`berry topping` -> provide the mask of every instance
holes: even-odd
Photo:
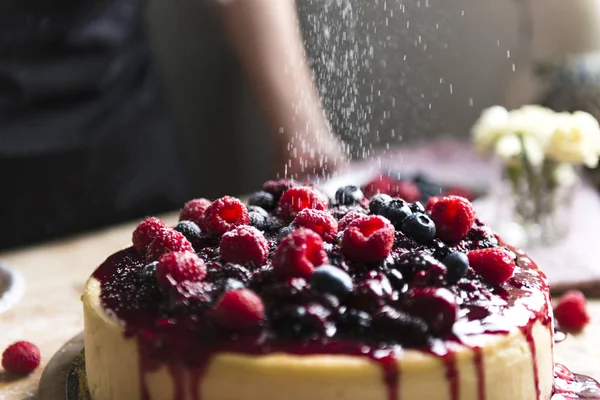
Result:
[[[435,204],[439,201],[441,197],[432,196],[434,197],[430,197],[427,203],[425,208],[426,212],[431,213],[432,210]]]
[[[364,197],[362,190],[356,186],[351,185],[341,187],[336,191],[335,195],[335,199],[338,205],[353,205],[359,203]]]
[[[408,289],[408,285],[402,274],[399,270],[395,269],[391,269],[386,275],[390,284],[395,291],[400,294],[405,293]]]
[[[586,299],[583,293],[577,290],[571,290],[562,295],[554,309],[554,315],[557,320],[560,327],[570,331],[580,331],[589,323],[590,319],[587,309],[587,304]]]
[[[472,267],[475,272],[482,276],[484,280],[492,284],[502,284],[512,277],[516,265],[513,256],[505,249],[497,247],[498,248],[489,248],[474,250],[471,251],[467,254],[470,266]]]
[[[200,225],[204,214],[207,208],[211,205],[211,201],[207,199],[203,198],[197,198],[199,199],[194,199],[186,203],[180,212],[179,221],[191,221],[199,225]]]
[[[375,263],[386,258],[391,251],[394,241],[395,230],[392,224],[386,219],[380,216],[367,216],[353,220],[345,231],[342,241],[342,251],[345,256],[354,261],[369,263]]]
[[[206,277],[207,271],[205,264],[197,255],[191,252],[170,252],[162,256],[156,266],[156,277],[160,286],[166,289],[176,286],[180,283],[186,281],[190,281],[197,282],[201,281]]]
[[[159,235],[161,231],[167,228],[166,224],[158,218],[154,217],[150,217],[141,222],[136,228],[132,234],[132,238],[133,246],[139,254],[144,254],[149,244]]]
[[[409,205],[410,208],[413,213],[425,213],[426,211],[424,206],[423,206],[421,202],[417,201]]]
[[[355,211],[349,211],[338,223],[338,232],[342,232],[344,230],[349,226],[351,222],[357,219],[365,216],[365,214]]]
[[[392,199],[389,195],[385,194],[378,194],[371,198],[369,205],[369,211],[373,214],[380,214],[381,210],[385,204],[389,203]]]
[[[12,374],[23,375],[29,374],[35,370],[39,366],[41,359],[41,355],[38,347],[31,343],[26,341],[19,341],[12,344],[6,348],[2,355],[2,365],[5,371]]]
[[[200,225],[204,232],[216,235],[221,235],[239,225],[247,225],[250,221],[247,209],[239,199],[229,196],[225,196],[213,202],[206,210]]]
[[[383,204],[380,208],[378,213],[388,219],[395,227],[399,229],[404,220],[410,215],[413,214],[407,202],[401,199],[392,199],[392,200]]]
[[[338,232],[338,224],[334,217],[329,212],[311,209],[304,209],[298,213],[293,222],[293,225],[297,227],[305,227],[319,234],[326,242],[333,242]]]
[[[140,273],[140,277],[142,281],[143,282],[149,285],[154,285],[156,282],[156,268],[158,264],[158,261],[155,261],[148,264],[141,268]]]
[[[323,246],[323,240],[317,233],[305,228],[300,228],[293,231],[280,242],[273,259],[273,267],[276,273],[281,277],[302,277],[306,278],[310,277],[316,267],[328,263],[328,258]]]
[[[458,308],[455,297],[449,290],[442,288],[424,288],[415,290],[410,297],[406,300],[405,307],[406,311],[412,315],[419,317],[426,321],[431,331],[438,335],[446,335],[450,333],[458,315]]]
[[[418,186],[414,183],[406,180],[402,180],[397,182],[392,189],[391,195],[401,198],[408,202],[412,203],[417,201],[421,199],[421,192]]]
[[[220,254],[222,259],[226,262],[245,264],[251,264],[255,266],[260,266],[266,262],[269,250],[269,245],[263,234],[256,228],[249,226],[240,226],[223,234],[220,244]]]
[[[325,265],[316,268],[310,278],[310,282],[313,289],[321,293],[331,294],[334,295],[340,299],[344,299],[352,289],[353,285],[352,279],[348,274],[337,267],[329,265]]]
[[[314,188],[308,187],[295,187],[286,191],[282,196],[279,202],[281,218],[292,219],[301,211],[305,209],[327,210],[328,206],[328,202],[326,198]]]
[[[446,241],[453,242],[457,241],[465,237],[471,228],[475,220],[475,211],[472,205],[467,199],[456,196],[448,196],[440,198],[431,208],[431,218],[435,223],[437,232],[437,236]]]
[[[421,213],[417,213],[409,216],[404,220],[401,226],[401,231],[408,236],[420,243],[426,243],[430,242],[434,239],[436,232],[436,228],[434,222],[426,215]]]
[[[259,296],[253,292],[247,289],[238,289],[224,293],[217,303],[214,312],[215,319],[220,326],[234,330],[246,330],[257,326],[263,321],[265,314],[265,308],[263,302]]]
[[[263,191],[259,191],[252,194],[247,202],[251,206],[256,206],[260,207],[265,210],[273,210],[277,204],[275,198],[271,193]]]
[[[374,315],[373,324],[378,335],[384,340],[393,340],[409,346],[422,346],[426,344],[428,340],[427,335],[428,331],[428,327],[426,323],[423,319],[395,309],[389,306],[384,306],[378,313]],[[398,332],[403,332],[399,336]]]
[[[469,268],[469,258],[465,253],[461,252],[455,252],[450,254],[443,259],[443,263],[447,269],[447,277],[448,283],[453,284],[457,283],[461,279],[466,276]]]
[[[177,231],[181,233],[191,242],[193,242],[200,239],[201,235],[201,231],[198,225],[194,222],[186,220],[182,220],[173,228]]]
[[[159,259],[164,254],[170,252],[193,252],[194,250],[191,244],[183,234],[173,229],[167,229],[162,230],[147,248],[146,255],[146,259],[151,262]]]
[[[342,314],[338,323],[338,327],[353,336],[357,336],[359,337],[365,335],[370,329],[372,324],[372,320],[371,316],[367,313],[363,311],[355,309],[346,309]]]

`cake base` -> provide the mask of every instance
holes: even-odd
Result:
[[[79,334],[64,345],[53,357],[42,374],[40,382],[38,400],[91,400],[87,389],[86,382],[83,334]],[[578,399],[585,400],[600,399],[600,384],[591,378],[583,375],[574,374],[572,381],[566,381],[555,378],[555,388],[565,388],[580,391]],[[556,393],[551,400],[563,400],[566,398]]]

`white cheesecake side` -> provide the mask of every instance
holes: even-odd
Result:
[[[384,383],[382,367],[365,357],[330,355],[303,356],[284,354],[254,356],[239,354],[219,354],[214,357],[205,375],[199,380],[197,371],[188,370],[181,366],[162,365],[156,371],[143,373],[136,338],[125,338],[121,324],[103,309],[100,298],[100,282],[90,277],[83,295],[86,374],[92,400],[143,400],[142,387],[146,390],[151,400],[174,400],[176,387],[183,388],[182,399],[189,400],[388,400],[388,389]],[[531,400],[536,398],[533,361],[530,344],[517,326],[510,334],[481,334],[476,341],[482,346],[485,400]],[[451,400],[450,380],[446,376],[446,366],[441,358],[413,350],[405,350],[399,358],[399,400]],[[550,400],[553,380],[552,329],[535,321],[531,337],[535,345],[540,393],[540,400]],[[455,363],[458,376],[459,400],[478,400],[479,379],[472,349],[461,345],[455,352]],[[547,306],[548,296],[541,293],[540,310]],[[181,378],[180,385],[175,385],[174,376]]]

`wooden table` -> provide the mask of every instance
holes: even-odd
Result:
[[[0,350],[16,340],[28,340],[38,345],[42,353],[42,367],[64,343],[82,331],[83,322],[80,298],[84,282],[94,269],[110,254],[129,245],[132,232],[136,224],[132,223],[75,238],[0,255],[0,259],[24,274],[27,284],[25,297],[16,307],[4,314],[0,314]],[[556,360],[566,364],[575,371],[600,378],[600,300],[590,301],[590,309],[593,316],[593,321],[583,334],[577,337],[571,337],[556,346]],[[38,382],[43,368],[39,368],[35,373],[28,377],[12,381],[4,374],[0,372],[0,400],[12,400],[35,399]],[[177,216],[173,215],[162,216],[168,222],[173,222]]]

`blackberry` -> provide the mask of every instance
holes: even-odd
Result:
[[[242,266],[238,264],[228,263],[224,265],[214,262],[209,264],[208,265],[208,272],[207,276],[210,281],[217,283],[226,281],[228,279],[234,279],[244,283],[248,282],[252,276],[252,274],[249,270]]]
[[[336,203],[339,205],[347,205],[345,206],[353,205],[360,202],[364,197],[362,190],[358,187],[353,185],[349,185],[341,187],[336,191],[335,196]]]
[[[362,337],[370,331],[372,324],[372,318],[368,313],[355,309],[350,308],[343,311],[337,323],[338,330],[338,334],[342,336]]]
[[[425,346],[428,342],[428,327],[426,322],[422,319],[411,315],[388,306],[385,306],[376,313],[373,317],[373,327],[376,333],[381,339],[402,344],[409,347],[416,347]]]
[[[306,338],[314,334],[325,333],[326,329],[325,321],[321,318],[313,313],[308,312],[307,308],[303,306],[286,304],[273,310],[270,317],[271,326],[277,335],[284,338]]]
[[[386,276],[392,287],[396,291],[400,294],[405,294],[408,289],[408,285],[402,274],[399,270],[391,268],[386,274]]]
[[[248,206],[257,206],[269,211],[273,210],[276,205],[276,201],[274,196],[270,193],[264,191],[260,191],[252,194],[248,201]]]
[[[395,267],[400,270],[403,276],[410,280],[413,279],[418,271],[426,271],[432,267],[441,264],[433,257],[426,253],[418,251],[419,252],[411,252],[400,255],[395,262]]]
[[[151,286],[153,286],[157,284],[156,272],[156,268],[158,264],[158,261],[155,261],[144,266],[140,271],[140,279],[142,283]]]

